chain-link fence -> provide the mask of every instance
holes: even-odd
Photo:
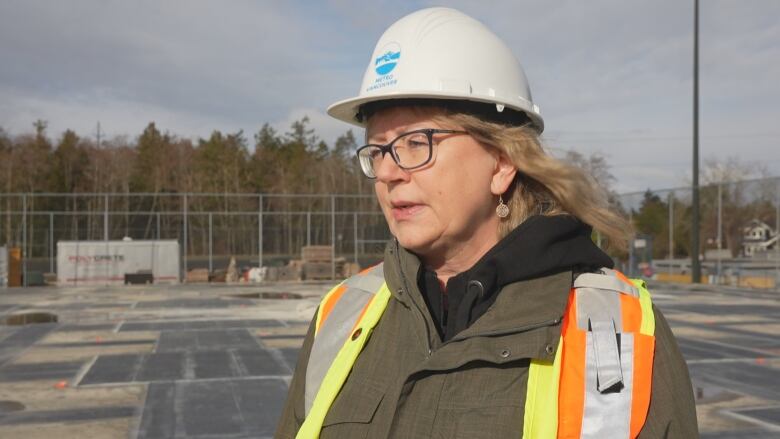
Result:
[[[757,288],[775,288],[780,280],[780,248],[778,234],[780,227],[780,178],[762,179],[708,184],[700,187],[700,226],[699,235],[702,282]],[[619,195],[618,204],[631,219],[637,234],[631,243],[625,269],[633,275],[651,276],[659,280],[691,282],[692,210],[692,188],[686,187]]]
[[[384,244],[391,235],[373,195],[211,194],[37,194],[0,194],[0,245],[21,248],[25,271],[56,272],[56,242],[61,241],[80,241],[172,239],[180,243],[183,273],[192,268],[225,269],[230,258],[235,257],[239,266],[279,266],[300,257],[302,247],[309,245],[333,245],[335,256],[365,266],[380,260]],[[780,248],[778,244],[780,225],[780,178],[706,184],[700,188],[700,256],[704,282],[760,288],[773,288],[780,283]],[[620,268],[632,276],[645,276],[664,281],[691,282],[691,188],[685,187],[618,195],[616,205],[632,220],[636,233],[627,253],[618,255]]]
[[[0,194],[0,245],[22,248],[23,272],[56,272],[56,243],[60,241],[102,241],[126,239],[139,240],[176,240],[180,243],[182,269],[185,273],[192,268],[225,269],[231,257],[235,257],[239,266],[279,266],[301,256],[301,247],[311,245],[334,246],[333,256],[365,266],[381,259],[385,243],[390,235],[382,214],[373,196],[364,195],[186,194]]]

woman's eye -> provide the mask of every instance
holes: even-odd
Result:
[[[416,148],[427,147],[427,139],[423,138],[410,138],[407,143],[408,147],[412,148]]]

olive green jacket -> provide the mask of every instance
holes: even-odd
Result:
[[[386,248],[384,274],[392,296],[385,312],[355,364],[353,370],[326,416],[320,437],[325,439],[388,438],[408,439],[425,438],[463,438],[474,439],[521,438],[529,362],[531,358],[552,359],[560,336],[561,322],[573,280],[571,271],[506,285],[490,309],[465,330],[446,343],[441,342],[416,282],[420,263],[418,258],[393,242]],[[649,414],[640,438],[697,438],[698,434],[693,394],[687,368],[667,323],[656,308],[656,347]],[[304,419],[304,389],[306,370],[312,343],[313,328],[310,328],[303,345],[275,437],[279,439],[294,438]]]

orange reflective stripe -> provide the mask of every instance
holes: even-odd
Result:
[[[630,286],[633,286],[633,284],[629,279],[629,278],[625,276],[622,272],[615,270],[614,273],[619,279],[626,283]]]
[[[645,423],[646,418],[649,408],[651,394],[653,361],[655,340],[653,336],[644,335],[637,332],[634,335],[634,362],[633,385],[630,426],[631,437],[637,437]]]
[[[378,264],[376,264],[374,265],[364,269],[357,274],[359,275],[363,275],[367,273],[377,267]]]
[[[346,285],[342,284],[337,287],[333,292],[329,294],[323,302],[324,302],[321,309],[318,314],[317,324],[316,325],[315,332],[319,330],[319,329],[326,320],[335,305],[347,289]]]
[[[584,391],[585,385],[584,367],[585,363],[586,333],[577,327],[576,294],[572,288],[563,323],[562,332],[564,337],[559,395],[558,414],[558,438],[579,438],[581,431],[585,395]]]
[[[633,333],[638,333],[640,330],[642,319],[642,311],[638,299],[627,294],[620,294],[619,297],[621,304],[622,326],[622,332]]]

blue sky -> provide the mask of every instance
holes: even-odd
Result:
[[[409,12],[431,5],[449,5],[477,18],[505,39],[523,64],[546,123],[545,141],[555,154],[568,149],[605,155],[617,180],[614,186],[620,192],[679,186],[689,180],[691,163],[692,47],[692,0],[484,1],[429,2],[425,1],[234,1],[4,0],[0,5],[0,126],[12,134],[28,132],[34,119],[47,119],[53,138],[69,127],[84,135],[93,135],[98,120],[107,136],[137,135],[150,120],[166,131],[185,137],[207,136],[212,130],[255,132],[265,121],[284,131],[292,121],[308,115],[321,137],[330,142],[351,126],[328,118],[324,110],[331,102],[355,95],[375,42],[387,26]],[[764,164],[774,176],[780,172],[780,0],[701,0],[701,159],[738,158],[747,164]]]

